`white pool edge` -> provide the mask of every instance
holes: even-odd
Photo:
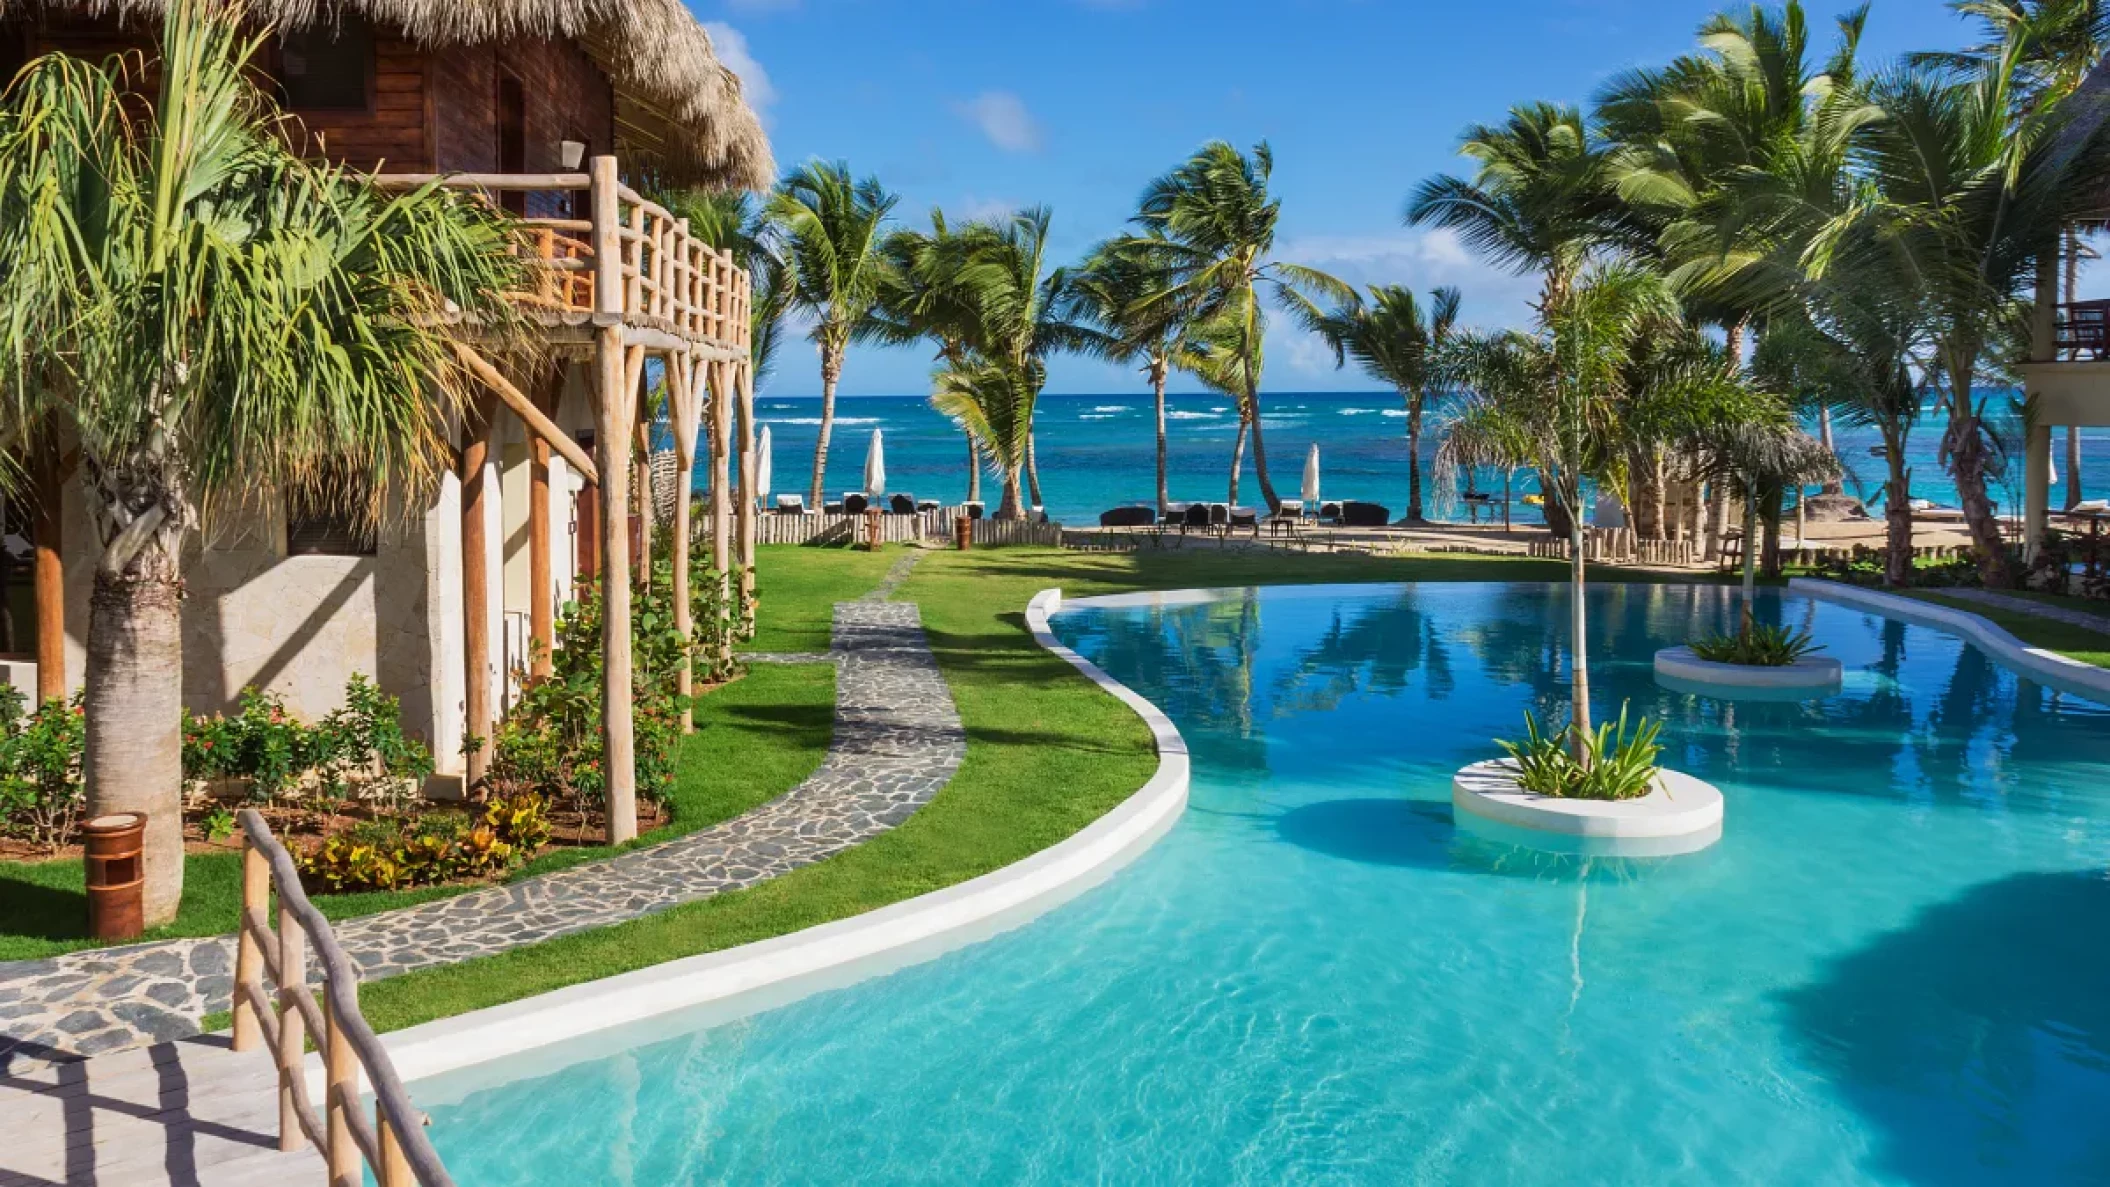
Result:
[[[2049,650],[2030,646],[1988,619],[1957,608],[1830,580],[1796,577],[1787,582],[1789,591],[1874,611],[1885,616],[1935,627],[1957,634],[2005,664],[2050,687],[2110,703],[2110,669],[2097,668]]]
[[[1843,680],[1843,665],[1838,659],[1822,656],[1806,656],[1784,665],[1768,666],[1702,660],[1689,644],[1658,649],[1653,658],[1653,669],[1657,674],[1695,683],[1720,686],[1726,689],[1793,690],[1837,689]]]
[[[1187,805],[1190,774],[1189,750],[1174,724],[1160,709],[1054,638],[1047,617],[1062,605],[1060,589],[1047,589],[1029,601],[1025,619],[1034,640],[1135,711],[1151,729],[1159,760],[1155,774],[1128,799],[1065,840],[991,873],[863,914],[723,951],[690,957],[393,1032],[381,1037],[403,1081],[411,1082],[496,1061],[681,1010],[710,1008],[715,1021],[729,1020],[915,964],[1021,925],[1103,881],[1169,831]],[[321,1091],[319,1059],[309,1059],[310,1091]]]

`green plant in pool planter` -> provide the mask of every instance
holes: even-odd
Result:
[[[1617,721],[1581,734],[1579,746],[1571,725],[1551,734],[1542,733],[1533,714],[1525,712],[1526,738],[1520,742],[1496,739],[1517,765],[1517,786],[1526,791],[1549,797],[1616,801],[1640,798],[1652,790],[1658,768],[1660,722],[1646,718],[1630,724],[1625,704]]]
[[[1750,666],[1777,667],[1790,665],[1821,648],[1807,632],[1799,632],[1783,626],[1748,623],[1738,632],[1711,636],[1693,641],[1689,647],[1698,658],[1709,662]]]

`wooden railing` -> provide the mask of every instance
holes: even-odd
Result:
[[[477,191],[498,204],[514,194],[522,207],[569,208],[576,214],[575,195],[585,195],[585,218],[531,211],[516,217],[525,230],[524,250],[536,264],[532,290],[512,295],[519,304],[559,314],[580,315],[597,325],[624,324],[662,331],[690,346],[714,350],[728,357],[745,357],[749,351],[751,299],[749,277],[728,252],[712,248],[692,235],[687,222],[620,182],[615,157],[594,157],[587,172],[538,174],[385,174],[372,179],[381,188],[402,190],[432,183]]]
[[[279,1149],[294,1151],[310,1141],[322,1151],[331,1187],[360,1187],[369,1167],[382,1187],[451,1187],[452,1181],[423,1132],[424,1117],[413,1108],[384,1048],[358,1010],[356,974],[326,921],[305,896],[290,856],[254,809],[237,814],[243,833],[243,900],[233,996],[233,1049],[240,1052],[264,1043],[274,1055],[279,1078]],[[305,1042],[312,1035],[321,1051],[326,1085],[323,1112],[318,1116],[309,1098],[304,1070]],[[310,944],[323,969],[320,1004],[308,984],[306,949]],[[377,1098],[371,1123],[360,1108],[360,1078],[362,1070]],[[276,929],[267,906],[274,890],[278,901]]]

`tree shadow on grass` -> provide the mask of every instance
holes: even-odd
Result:
[[[1881,1135],[1875,1155],[1890,1174],[1919,1185],[2110,1182],[2110,1028],[2110,881],[2093,871],[2023,874],[1980,885],[1923,911],[1911,922],[1832,962],[1815,980],[1782,995],[1790,1035],[1845,1098]]]
[[[87,930],[87,900],[83,889],[58,887],[25,877],[14,869],[0,869],[0,930],[9,935],[45,940],[75,940],[85,938]]]

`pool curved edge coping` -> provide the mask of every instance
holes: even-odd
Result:
[[[491,1084],[541,1074],[603,1055],[647,1034],[651,1024],[678,1010],[692,1026],[715,1025],[912,965],[1021,925],[1101,882],[1163,836],[1180,817],[1189,798],[1190,762],[1186,743],[1164,712],[1055,639],[1047,620],[1063,604],[1059,589],[1047,589],[1030,600],[1024,617],[1034,640],[1136,712],[1151,730],[1159,758],[1156,773],[1128,799],[1069,837],[997,871],[859,915],[726,950],[689,957],[383,1035],[382,1041],[406,1083],[461,1071],[448,1096],[479,1087],[478,1065],[489,1065]],[[310,1092],[322,1092],[320,1057],[308,1057]]]
[[[1729,690],[1748,689],[1771,690],[1836,690],[1842,682],[1843,666],[1839,660],[1824,656],[1805,656],[1784,665],[1768,666],[1711,661],[1700,658],[1689,644],[1659,649],[1653,657],[1653,670],[1658,675],[1693,684],[1716,686]]]
[[[2110,702],[2110,669],[2098,668],[2042,648],[2032,647],[1989,620],[1963,610],[1835,581],[1797,577],[1787,582],[1789,591],[1865,609],[1893,618],[1931,626],[1959,635],[2008,666],[2049,687],[2099,701]]]

